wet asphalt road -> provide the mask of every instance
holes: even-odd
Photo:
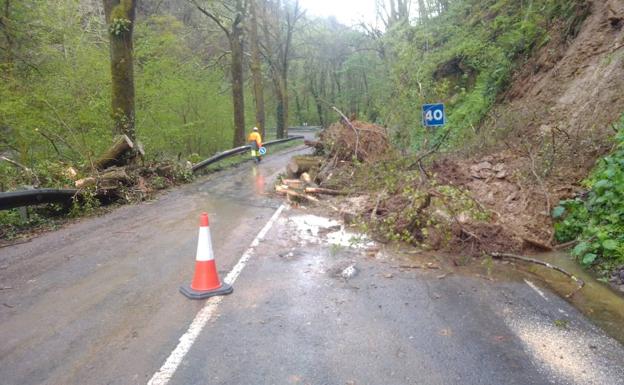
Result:
[[[223,302],[216,320],[206,327],[171,381],[174,385],[193,384],[376,384],[380,385],[403,384],[519,384],[624,384],[624,350],[620,344],[605,335],[565,301],[544,289],[535,290],[524,282],[492,282],[482,279],[448,274],[443,271],[404,268],[414,263],[388,253],[372,257],[367,251],[346,246],[328,246],[327,241],[309,242],[309,234],[294,227],[291,221],[307,212],[293,209],[285,212],[260,246],[236,284],[236,297]],[[340,273],[354,264],[357,273],[350,279],[343,278]]]
[[[213,174],[194,183],[166,193],[152,202],[125,206],[101,217],[85,219],[60,230],[42,235],[28,243],[0,249],[0,287],[12,289],[0,290],[0,384],[145,384],[162,363],[160,358],[171,349],[203,303],[186,300],[177,290],[181,284],[190,283],[194,266],[199,216],[202,211],[209,211],[218,269],[224,272],[231,269],[257,233],[281,203],[264,195],[265,187],[270,186],[292,155],[309,150],[301,149],[269,157],[257,168],[250,162]]]
[[[491,282],[481,279],[451,275],[441,278],[441,272],[399,268],[402,263],[389,254],[371,258],[364,249],[330,245],[321,238],[314,243],[293,226],[291,219],[305,212],[293,209],[285,211],[259,247],[235,284],[235,294],[226,297],[173,376],[172,384],[624,384],[624,348],[591,324],[571,306],[543,288],[541,293],[522,282]],[[155,202],[123,207],[100,218],[92,218],[42,236],[26,244],[0,249],[0,286],[13,288],[0,291],[0,384],[145,384],[169,356],[204,302],[187,300],[178,293],[178,285],[191,281],[199,212],[209,211],[215,252],[222,277],[230,270],[281,203],[262,194],[294,153],[271,156],[256,169],[250,162],[210,176],[159,197]],[[355,264],[358,274],[348,280],[335,275],[348,264]]]

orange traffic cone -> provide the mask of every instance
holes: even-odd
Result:
[[[202,213],[200,221],[199,237],[197,250],[195,272],[193,280],[190,286],[185,285],[180,287],[180,292],[190,299],[203,299],[215,296],[231,294],[233,290],[232,286],[226,283],[221,283],[217,270],[212,247],[209,226],[209,219],[207,213]]]

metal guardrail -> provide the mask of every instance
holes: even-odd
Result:
[[[5,210],[14,208],[41,204],[46,203],[67,203],[76,196],[81,194],[79,190],[71,189],[37,189],[33,190],[29,190],[6,192],[0,192],[0,210]],[[244,152],[250,150],[250,146],[247,145],[228,150],[220,153],[193,166],[191,171],[195,172],[219,161]],[[288,138],[271,141],[264,143],[264,146],[269,146],[305,138],[301,135],[296,135]]]
[[[0,193],[0,210],[40,204],[45,203],[66,203],[72,200],[79,193],[78,190],[72,189],[64,189],[60,190],[54,189],[36,189],[34,190],[29,190],[5,192]]]
[[[252,149],[249,145],[239,147],[219,153],[203,161],[193,165],[192,170],[194,172],[198,171],[208,166],[229,157],[231,157]],[[291,141],[306,138],[302,135],[296,135],[288,138],[275,140],[267,142],[263,144],[266,147],[287,142]]]

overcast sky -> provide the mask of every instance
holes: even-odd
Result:
[[[301,6],[306,9],[309,16],[335,16],[341,22],[348,25],[356,24],[364,20],[368,23],[374,24],[375,20],[375,0],[300,0]]]

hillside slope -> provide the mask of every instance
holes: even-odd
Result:
[[[511,86],[492,111],[480,130],[481,144],[496,143],[467,160],[456,157],[436,162],[435,169],[442,181],[466,186],[480,202],[497,214],[495,220],[516,242],[515,249],[537,244],[550,245],[554,239],[550,211],[560,200],[569,198],[581,193],[580,181],[587,176],[598,158],[614,147],[611,138],[614,132],[612,127],[624,110],[624,0],[588,2],[588,15],[574,37],[558,26],[549,34],[550,41],[527,61],[515,75]]]

